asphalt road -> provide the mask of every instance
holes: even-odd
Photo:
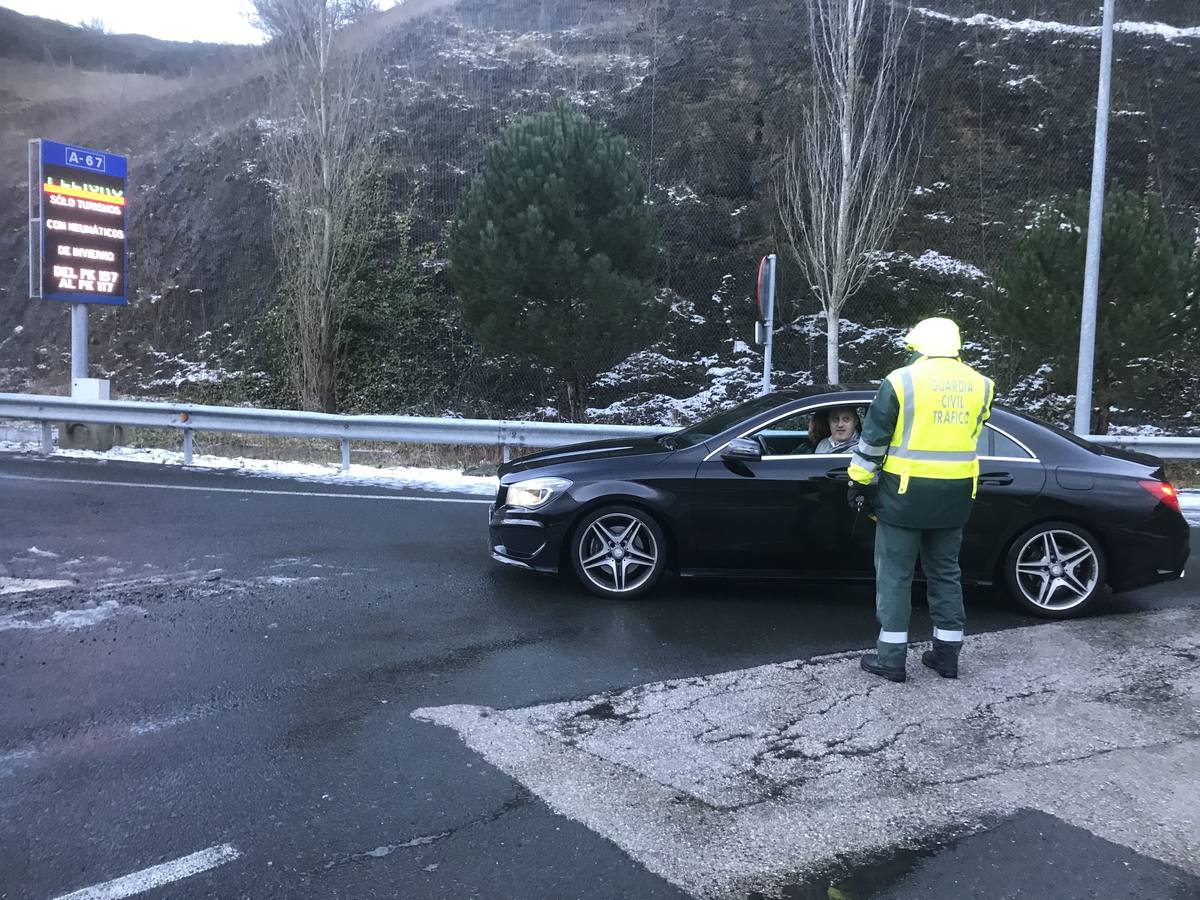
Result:
[[[0,580],[0,737],[0,898],[55,898],[208,850],[213,867],[138,895],[148,897],[658,898],[688,896],[576,819],[554,813],[536,794],[477,755],[452,731],[409,716],[416,709],[464,704],[507,710],[868,646],[875,632],[870,585],[670,583],[650,599],[625,605],[600,602],[569,584],[492,565],[486,551],[486,505],[480,498],[291,482],[137,465],[0,456]],[[1126,896],[1151,887],[1162,897],[1196,885],[1171,868],[1030,812],[967,839],[953,834],[925,849],[907,847],[889,859],[843,860],[839,870],[787,888],[788,897],[827,896],[830,882],[842,885],[846,896],[1026,896],[999,891],[971,894],[946,885],[1028,871],[1026,844],[1098,864],[1048,867],[1039,897]],[[1182,582],[1110,598],[1103,616],[1200,605],[1200,581],[1195,568]],[[969,596],[969,628],[976,633],[1036,624],[995,593],[980,591]],[[1086,893],[1100,876],[1111,892]],[[939,865],[957,879],[938,882]]]

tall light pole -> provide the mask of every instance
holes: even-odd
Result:
[[[1074,431],[1079,435],[1090,434],[1096,325],[1098,298],[1108,125],[1110,103],[1114,7],[1115,0],[1104,0],[1100,63],[1088,229],[1077,376]]]

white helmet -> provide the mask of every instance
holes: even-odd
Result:
[[[961,339],[959,329],[955,322],[947,318],[935,317],[922,320],[906,335],[906,346],[924,356],[939,357],[957,357],[961,350]]]

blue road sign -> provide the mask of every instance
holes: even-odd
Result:
[[[128,268],[127,237],[126,157],[96,150],[43,139],[29,142],[31,182],[36,174],[36,191],[30,191],[30,297],[61,301],[127,305],[126,283]]]

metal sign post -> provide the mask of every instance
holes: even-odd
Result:
[[[80,379],[88,378],[88,318],[87,305],[83,303],[71,303],[71,375],[73,384]]]
[[[1090,433],[1093,386],[1095,342],[1104,198],[1108,124],[1110,104],[1114,6],[1114,0],[1104,0],[1100,67],[1097,100],[1088,232],[1085,265],[1085,280],[1083,293],[1074,426],[1075,433],[1082,436]]]
[[[29,255],[31,299],[61,300],[71,303],[72,390],[107,394],[107,384],[93,384],[87,378],[88,304],[126,305],[128,272],[126,187],[127,157],[43,139],[29,141]]]
[[[774,324],[773,320],[776,279],[776,254],[769,254],[760,261],[757,285],[757,301],[759,320],[756,324],[755,335],[756,343],[764,347],[762,394],[769,393],[772,389],[771,374]]]

